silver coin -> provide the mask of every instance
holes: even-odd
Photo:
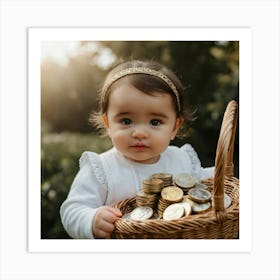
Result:
[[[125,214],[120,218],[125,219],[131,219],[131,212]]]
[[[204,203],[195,203],[195,201],[192,205],[192,211],[196,213],[203,213],[207,211],[211,206],[210,202]]]
[[[196,202],[203,203],[209,201],[211,198],[211,193],[207,190],[202,189],[198,188],[193,188],[189,190],[188,194],[190,198],[191,199]]]
[[[229,195],[228,196],[225,192],[224,195],[224,208],[226,209],[231,205],[232,201],[232,200]]]
[[[181,173],[177,175],[176,176],[174,180],[175,184],[180,187],[186,189],[192,188],[195,184],[196,181],[194,177],[189,174],[185,173]]]
[[[131,213],[131,219],[134,220],[139,221],[148,219],[152,217],[153,213],[153,209],[150,207],[136,207]]]
[[[192,210],[192,204],[188,201],[184,201],[180,203],[184,208],[185,216],[189,216],[191,214]]]
[[[181,218],[184,215],[185,211],[183,205],[180,203],[176,203],[172,204],[165,209],[163,213],[163,219],[166,220],[172,220]]]
[[[207,189],[208,189],[208,186],[204,184],[197,182],[196,181],[195,186],[196,188]]]

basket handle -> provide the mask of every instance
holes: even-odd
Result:
[[[213,195],[213,206],[217,219],[222,222],[226,219],[226,213],[224,210],[224,186],[225,176],[229,177],[233,177],[234,174],[233,169],[233,156],[235,135],[236,131],[238,110],[238,106],[236,101],[232,100],[228,104],[224,114],[219,137],[216,151],[215,166],[214,182]]]

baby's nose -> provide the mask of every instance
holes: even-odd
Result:
[[[139,125],[137,127],[136,125],[132,133],[132,137],[137,138],[144,138],[148,137],[148,132],[146,128],[144,127],[146,126]]]

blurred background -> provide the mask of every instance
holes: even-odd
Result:
[[[60,206],[67,196],[72,182],[79,168],[78,162],[82,152],[88,150],[100,153],[111,147],[111,143],[109,139],[100,138],[88,122],[89,114],[97,108],[97,95],[105,76],[111,68],[119,62],[134,59],[155,60],[165,65],[173,70],[184,83],[187,100],[196,111],[197,118],[190,129],[188,138],[183,140],[175,139],[172,144],[180,146],[187,142],[191,144],[197,152],[204,167],[214,165],[216,147],[222,119],[227,103],[233,99],[239,101],[239,41],[233,41],[109,41],[95,42],[91,41],[71,42],[48,41],[41,43],[41,239],[65,239],[69,238],[61,223],[59,212]],[[235,176],[239,177],[239,135],[237,126],[234,157],[235,169]]]

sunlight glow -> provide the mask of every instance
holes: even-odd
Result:
[[[69,57],[72,56],[76,55],[78,51],[77,51],[80,45],[80,41],[67,42],[69,41],[44,41],[42,42],[41,43],[41,60],[42,64],[45,60],[51,60],[58,63],[62,65],[66,65],[68,62]]]
[[[41,44],[41,61],[42,65],[45,61],[52,61],[66,67],[70,57],[73,57],[85,53],[91,53],[98,52],[98,55],[93,57],[90,63],[95,64],[104,69],[104,70],[111,66],[114,61],[115,61],[116,57],[109,48],[104,48],[100,47],[97,42],[88,42],[82,46],[80,41],[42,41]]]

